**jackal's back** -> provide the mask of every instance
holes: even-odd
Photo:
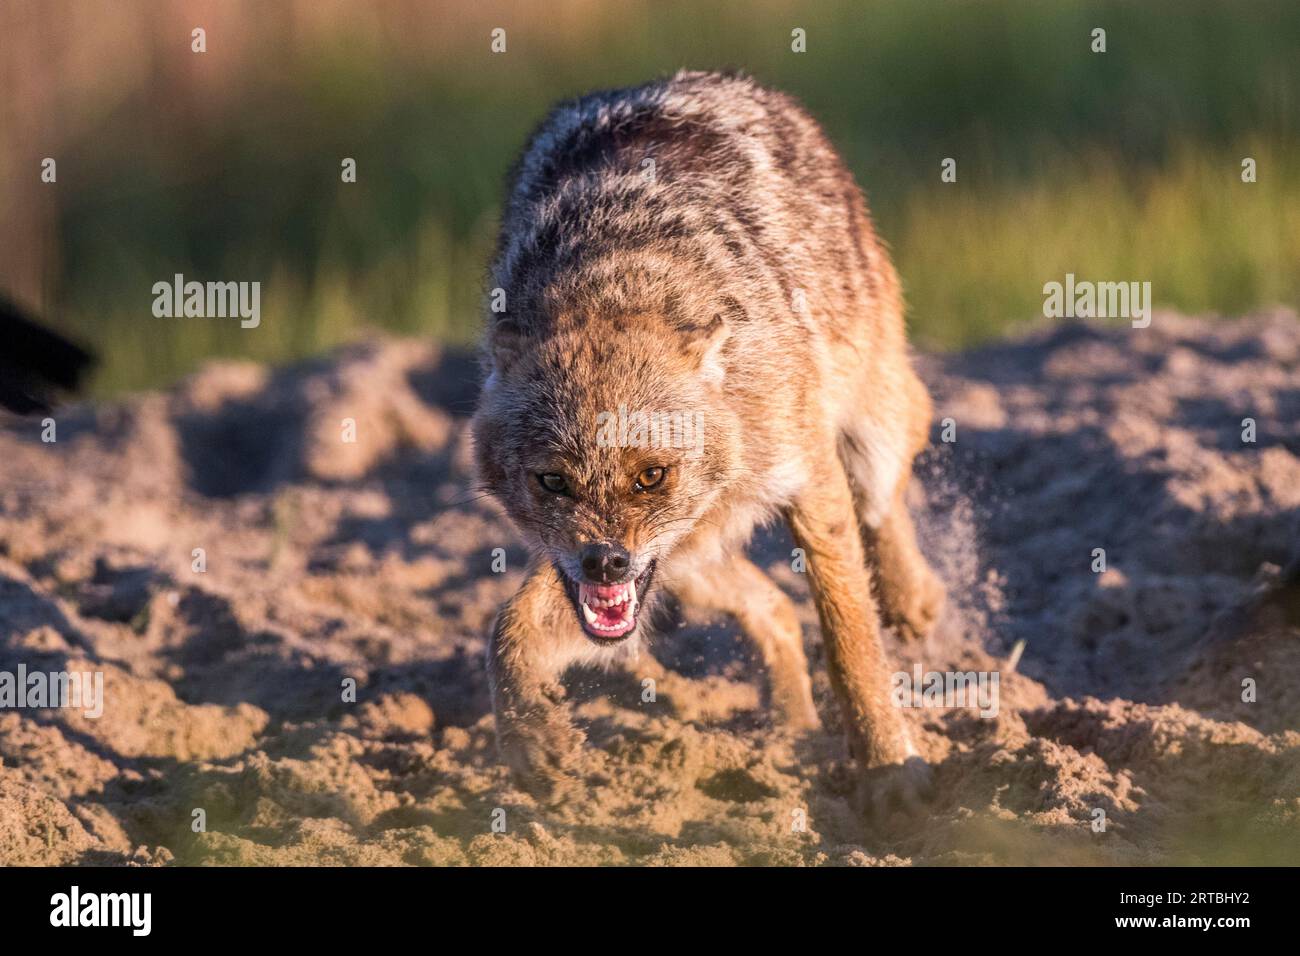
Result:
[[[897,298],[896,278],[873,232],[860,190],[818,125],[792,98],[736,75],[682,72],[671,79],[634,88],[592,94],[556,107],[534,134],[513,172],[492,278],[507,293],[511,317],[520,324],[549,323],[564,315],[656,314],[688,327],[721,313],[736,333],[735,349],[756,333],[765,344],[798,346],[828,336],[857,338],[875,303]]]

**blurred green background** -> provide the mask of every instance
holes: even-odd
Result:
[[[777,3],[554,0],[544,3],[325,0],[98,3],[93,0],[5,1],[0,10],[0,174],[3,178],[0,285],[102,350],[99,393],[162,385],[217,354],[284,361],[382,328],[468,344],[478,333],[484,277],[506,168],[550,102],[594,88],[634,83],[681,68],[737,67],[798,95],[825,124],[859,177],[903,276],[914,338],[925,348],[962,347],[1042,318],[1042,283],[1065,277],[1151,281],[1157,306],[1226,314],[1300,300],[1299,4],[1293,2],[1045,2],[1038,0]],[[178,272],[197,280],[262,281],[262,326],[244,331],[234,319],[155,319],[151,285]],[[38,181],[44,156],[58,158],[58,183]],[[942,158],[957,159],[957,183],[940,183]],[[190,52],[190,30],[206,29],[208,53]],[[507,29],[507,53],[489,51],[492,28]],[[342,158],[357,159],[358,182],[340,182]],[[1257,159],[1258,183],[1241,182],[1241,161]],[[791,29],[807,31],[807,53],[791,53]],[[1090,52],[1092,28],[1106,29],[1107,52]]]

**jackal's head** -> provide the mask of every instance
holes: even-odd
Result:
[[[649,317],[556,325],[541,333],[526,334],[510,322],[498,322],[489,334],[489,373],[473,427],[480,481],[503,505],[536,551],[555,564],[585,634],[599,642],[621,641],[636,632],[659,566],[698,525],[735,475],[740,434],[721,392],[726,324],[721,317],[685,331]]]

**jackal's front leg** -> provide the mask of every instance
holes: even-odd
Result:
[[[564,690],[559,680],[573,645],[580,642],[572,609],[566,607],[562,585],[552,567],[540,563],[532,568],[523,586],[498,615],[488,647],[487,668],[500,754],[518,784],[544,801],[557,804],[578,789],[576,770],[585,739],[570,719]]]
[[[873,797],[877,803],[899,801],[911,803],[926,795],[929,785],[929,767],[918,757],[902,717],[889,698],[889,672],[880,637],[878,614],[857,524],[851,488],[837,456],[827,455],[806,488],[788,510],[787,518],[797,543],[805,549],[810,582],[820,620],[830,677],[845,716],[852,751],[874,780]]]

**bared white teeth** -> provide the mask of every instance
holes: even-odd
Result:
[[[636,585],[633,581],[622,585],[593,585],[579,582],[579,601],[584,621],[590,630],[615,634],[623,633],[630,629],[639,606]],[[618,609],[618,622],[611,624],[602,623],[602,616],[596,610],[608,610],[613,608]]]
[[[584,583],[580,584],[580,598],[582,602],[596,608],[608,608],[636,602],[636,594],[635,581],[627,584],[611,586],[607,585],[598,587]],[[608,596],[603,597],[599,594],[601,590],[609,592]]]

